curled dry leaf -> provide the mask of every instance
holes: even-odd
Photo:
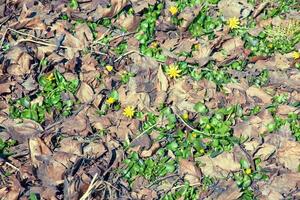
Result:
[[[34,167],[39,167],[40,161],[36,158],[38,157],[50,155],[52,154],[51,150],[48,147],[41,139],[37,137],[34,137],[29,139],[29,143],[30,155],[32,163]]]
[[[201,179],[201,172],[200,168],[197,167],[195,162],[190,161],[183,159],[182,158],[179,162],[179,169],[180,173],[184,178],[187,182],[188,180],[190,184],[199,184]]]
[[[154,142],[156,143],[153,143],[151,147],[150,148],[150,149],[142,151],[140,155],[143,159],[144,158],[150,157],[154,154],[155,154],[158,149],[160,148],[160,143],[158,142]]]

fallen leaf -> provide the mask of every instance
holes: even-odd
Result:
[[[293,172],[298,172],[299,168],[300,160],[300,145],[298,142],[292,141],[285,141],[282,145],[277,151],[277,154],[279,162],[283,164],[285,167],[289,169]]]
[[[93,89],[87,84],[88,83],[82,82],[78,90],[76,95],[79,100],[83,103],[91,102],[92,101],[94,96],[94,92]]]
[[[188,182],[193,185],[194,184],[199,184],[201,179],[201,172],[200,168],[197,167],[195,162],[190,161],[183,159],[182,158],[179,162],[179,170],[181,175],[183,176],[186,181],[190,181]]]

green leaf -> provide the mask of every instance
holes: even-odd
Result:
[[[240,162],[242,169],[246,169],[250,168],[250,166],[248,162],[249,161],[244,160],[246,159],[241,159]]]
[[[195,104],[194,107],[194,108],[196,111],[197,112],[201,114],[205,114],[209,111],[208,110],[204,104],[200,102],[199,102]]]
[[[110,92],[110,97],[114,98],[115,100],[119,100],[119,95],[117,91],[116,90],[112,90],[111,94]]]
[[[36,194],[34,193],[30,193],[29,200],[38,200],[38,198]]]

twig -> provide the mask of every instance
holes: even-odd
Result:
[[[93,178],[87,190],[84,194],[80,199],[80,200],[84,200],[88,199],[88,198],[90,195],[93,189],[97,188],[98,186],[102,184],[102,181],[97,181],[98,174],[96,173]]]
[[[141,54],[135,50],[133,50],[128,52],[127,52],[119,57],[115,60],[114,59],[114,63],[118,61],[124,57],[128,55],[134,53],[136,53]]]
[[[256,170],[255,164],[253,158],[252,157],[242,145],[238,145],[240,148],[242,152],[243,152],[247,159],[250,163],[252,170]]]
[[[43,45],[48,46],[57,47],[57,45],[55,44],[48,43],[46,42],[38,41],[30,39],[22,39],[18,41],[17,40],[17,44],[23,42],[30,42]],[[61,45],[58,47],[66,49],[76,49],[80,50],[79,48],[75,48]]]
[[[155,127],[155,126],[159,124],[157,123],[156,123],[150,127],[149,128],[145,130],[132,140],[128,146],[130,146],[133,142],[139,138],[151,129]]]
[[[5,161],[5,164],[9,166],[17,171],[20,171],[17,167],[10,163]]]
[[[170,175],[160,178],[147,185],[146,188],[148,188],[159,182],[160,182],[171,177],[178,176],[178,174],[170,174]]]
[[[110,42],[117,39],[121,37],[123,37],[133,34],[137,33],[137,31],[133,31],[135,32],[130,32],[116,36],[111,39]]]
[[[42,39],[33,35],[25,33],[22,32],[11,28],[7,28],[7,30],[9,30],[24,36],[30,37],[41,41],[45,41],[45,39]]]

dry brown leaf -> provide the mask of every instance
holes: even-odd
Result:
[[[200,157],[200,158],[196,160],[201,162],[200,168],[201,167],[202,174],[209,176],[220,178],[225,177],[227,176],[229,172],[234,171],[236,171],[240,169],[240,163],[234,158],[233,153],[227,153],[225,152],[221,154],[214,158],[212,158],[207,155]]]
[[[117,20],[116,22],[118,25],[119,26],[125,29],[126,30],[131,32],[136,30],[139,24],[140,20],[141,19],[137,16],[133,15],[122,14]]]
[[[80,141],[72,139],[73,138],[67,137],[69,138],[65,138],[60,141],[60,146],[59,151],[68,153],[75,154],[79,156],[83,155],[82,154],[82,143]]]
[[[4,126],[5,127],[7,132],[10,136],[12,139],[16,140],[21,143],[25,141],[31,137],[37,135],[43,131],[43,129],[40,124],[32,120],[26,119],[21,120],[23,121],[18,120],[14,120],[8,119],[1,122],[2,126]]]
[[[103,143],[90,142],[88,145],[84,146],[83,150],[83,154],[87,157],[98,158],[101,156],[107,151],[105,145],[104,147]]]
[[[261,158],[262,160],[266,160],[269,159],[270,156],[276,151],[276,147],[273,145],[265,143],[266,144],[264,144],[260,147],[259,148],[255,154],[255,156]]]
[[[93,90],[87,83],[83,82],[82,82],[78,90],[76,95],[79,100],[83,103],[87,103],[93,100],[94,95],[94,91]]]
[[[293,141],[285,141],[282,145],[277,151],[277,155],[279,162],[283,164],[285,167],[289,169],[293,172],[298,172],[298,168],[300,163],[300,143]]]
[[[69,118],[65,120],[62,124],[62,132],[67,134],[70,135],[78,135],[87,136],[90,131],[91,133],[88,120],[84,113],[86,111],[82,111],[74,117]],[[73,125],[76,124],[76,126]]]
[[[40,165],[40,161],[36,158],[38,157],[50,155],[52,154],[51,150],[48,147],[41,139],[37,137],[34,137],[29,139],[29,143],[30,155],[32,163],[34,167],[39,167]]]
[[[140,156],[143,158],[151,157],[160,147],[160,143],[158,142],[154,142],[156,143],[153,143],[149,150],[145,150],[141,152]]]
[[[113,17],[117,14],[126,6],[127,2],[127,0],[111,0],[110,7],[102,7],[100,4],[96,9],[96,10],[93,14],[94,19],[97,20],[98,20],[104,17]]]
[[[260,99],[260,102],[256,102],[259,104],[261,103],[266,104],[271,104],[272,102],[272,97],[265,92],[264,93],[263,89],[255,87],[256,86],[252,86],[250,87],[246,90],[246,94],[251,97],[256,97]]]
[[[190,161],[183,159],[182,158],[179,162],[179,169],[180,173],[184,178],[187,182],[188,180],[190,184],[199,184],[201,179],[201,172],[200,168],[197,167],[195,162]]]
[[[300,183],[300,177],[299,173],[288,173],[286,174],[282,174],[278,176],[276,176],[272,181],[271,179],[271,183],[264,184],[260,189],[262,193],[263,197],[265,197],[265,199],[285,199],[284,195],[282,194],[289,194],[291,190],[292,190],[298,187]]]

